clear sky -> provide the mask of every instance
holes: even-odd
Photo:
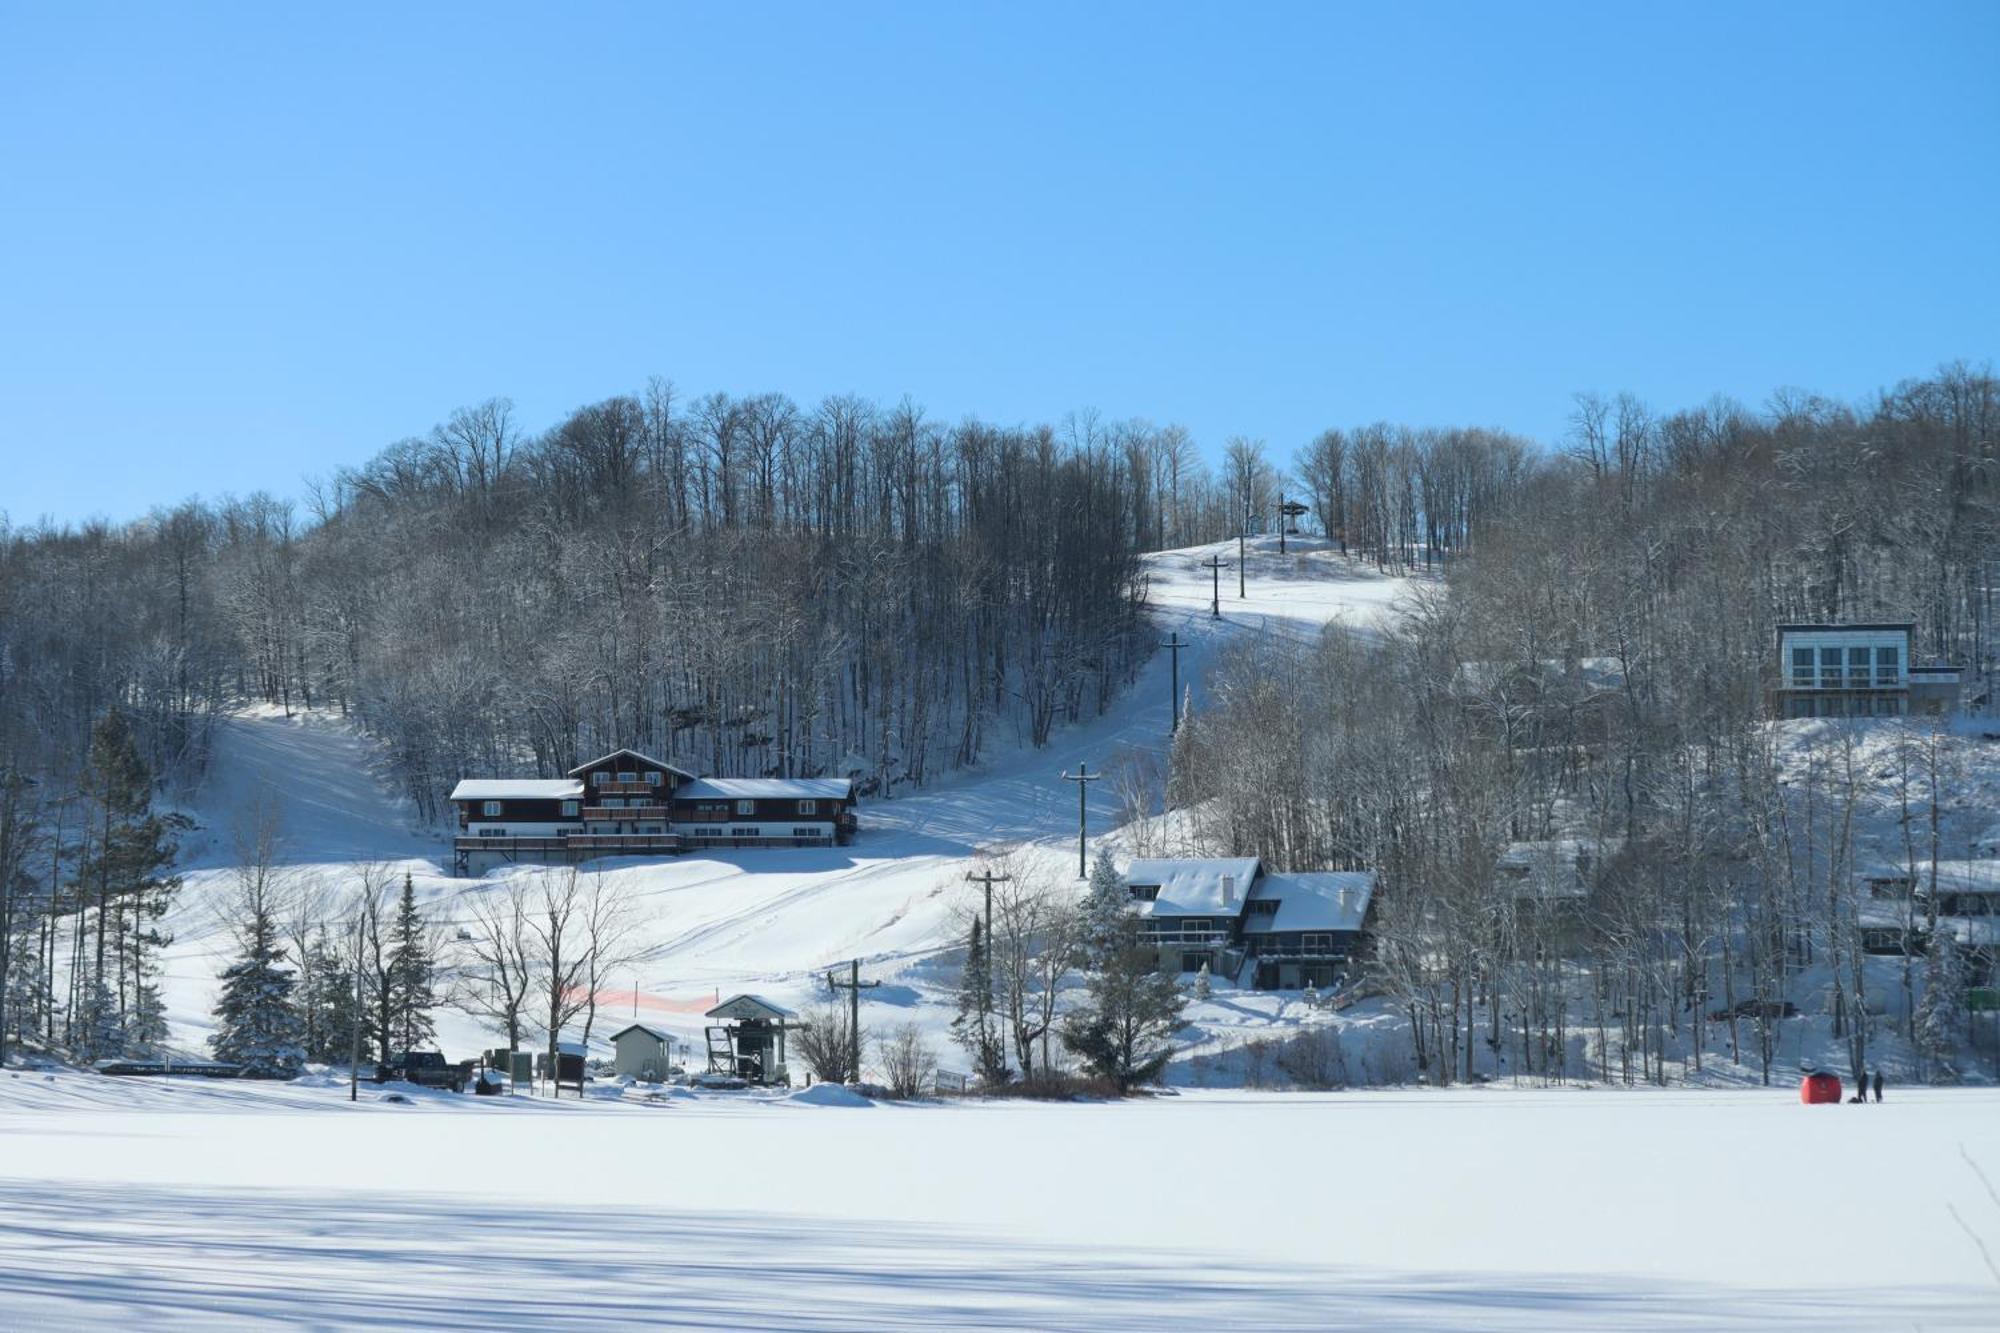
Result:
[[[1327,424],[1491,424],[1554,439],[1578,390],[1631,390],[1661,408],[1794,386],[1855,398],[1954,358],[2000,362],[2000,1],[1925,4],[995,5],[29,5],[0,0],[0,507],[16,521],[130,516],[189,495],[278,491],[426,429],[457,405],[507,394],[530,429],[663,373],[686,389],[915,399],[940,420],[1054,421],[1073,408],[1183,423],[1212,451],[1231,433],[1262,437],[1280,457]]]

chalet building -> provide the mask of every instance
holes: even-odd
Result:
[[[1911,622],[1876,624],[1798,624],[1778,626],[1779,679],[1772,693],[1774,715],[1787,718],[1826,717],[1876,717],[1955,712],[1960,701],[1961,668],[1941,665],[1918,666],[1914,663],[1915,627]]]
[[[1863,897],[1856,914],[1864,950],[1875,955],[1921,954],[1928,948],[1927,933],[1935,893],[1938,932],[1950,934],[1959,948],[1969,985],[1988,988],[2000,981],[2000,859],[1941,859],[1936,862],[1918,861],[1913,865],[1893,864],[1867,869],[1858,874]]]
[[[1512,909],[1525,934],[1567,956],[1581,950],[1588,941],[1589,927],[1600,890],[1626,847],[1623,838],[1573,837],[1512,842],[1502,849],[1495,862],[1495,885]]]
[[[1353,959],[1364,953],[1376,878],[1371,872],[1266,873],[1259,858],[1140,858],[1126,870],[1127,889],[1161,969],[1194,974],[1206,966],[1212,976],[1237,979],[1263,991],[1329,986]]]
[[[580,765],[561,779],[467,779],[457,784],[449,798],[456,810],[455,867],[460,874],[477,874],[514,862],[568,863],[607,856],[659,856],[702,847],[828,846],[850,842],[856,826],[852,784],[844,779],[708,779],[626,748]]]

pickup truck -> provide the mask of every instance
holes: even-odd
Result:
[[[456,1093],[462,1091],[471,1076],[470,1062],[450,1065],[438,1051],[406,1051],[395,1054],[389,1061],[377,1064],[373,1077],[375,1082],[401,1081],[424,1087],[445,1087]]]

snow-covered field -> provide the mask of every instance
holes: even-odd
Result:
[[[2000,1258],[2000,1201],[1985,1191],[1961,1151],[2000,1179],[2000,1092],[1895,1090],[1881,1107],[1802,1107],[1789,1092],[1484,1091],[1332,1094],[1195,1093],[1125,1104],[958,1103],[844,1108],[734,1094],[684,1094],[661,1105],[413,1095],[410,1105],[347,1104],[345,1087],[144,1082],[25,1073],[0,1076],[0,1322],[9,1327],[211,1327],[234,1322],[433,1327],[634,1325],[725,1328],[1769,1328],[2000,1327],[2000,1286],[1980,1247]]]

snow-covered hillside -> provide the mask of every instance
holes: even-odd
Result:
[[[863,804],[861,837],[849,848],[695,853],[667,861],[594,863],[640,904],[644,949],[630,976],[617,978],[600,996],[610,1019],[592,1034],[599,1039],[633,1016],[693,1042],[716,995],[750,990],[794,1006],[810,1002],[828,966],[859,957],[867,974],[889,983],[870,993],[864,1023],[876,1028],[913,1021],[942,1036],[949,971],[929,964],[957,945],[956,909],[970,898],[963,878],[981,849],[1007,848],[1063,877],[1075,874],[1076,788],[1057,776],[1086,762],[1095,771],[1164,752],[1170,723],[1171,663],[1161,651],[1106,715],[1057,733],[1045,750],[1020,749],[917,794]],[[436,920],[462,919],[467,895],[493,891],[514,869],[475,881],[448,877],[448,845],[438,832],[418,828],[377,778],[367,743],[326,720],[252,709],[226,721],[218,738],[211,779],[190,807],[203,829],[189,844],[188,883],[171,922],[177,939],[168,956],[167,997],[177,1046],[198,1052],[207,1033],[216,980],[230,947],[217,910],[229,895],[237,828],[275,810],[286,863],[333,895],[353,894],[362,864],[375,863],[398,879],[407,872]],[[1205,670],[1219,646],[1251,634],[1311,637],[1336,620],[1364,632],[1390,615],[1412,585],[1301,538],[1280,556],[1275,537],[1250,543],[1245,598],[1237,598],[1234,568],[1224,571],[1220,618],[1210,616],[1210,557],[1237,560],[1235,541],[1149,556],[1149,591],[1161,637],[1181,636],[1180,680],[1199,708]],[[440,1041],[455,1058],[495,1044],[495,1032],[449,1012],[440,1020]],[[1092,839],[1114,836],[1120,810],[1112,782],[1089,789]],[[1256,1013],[1275,1014],[1281,1004],[1260,999]]]

